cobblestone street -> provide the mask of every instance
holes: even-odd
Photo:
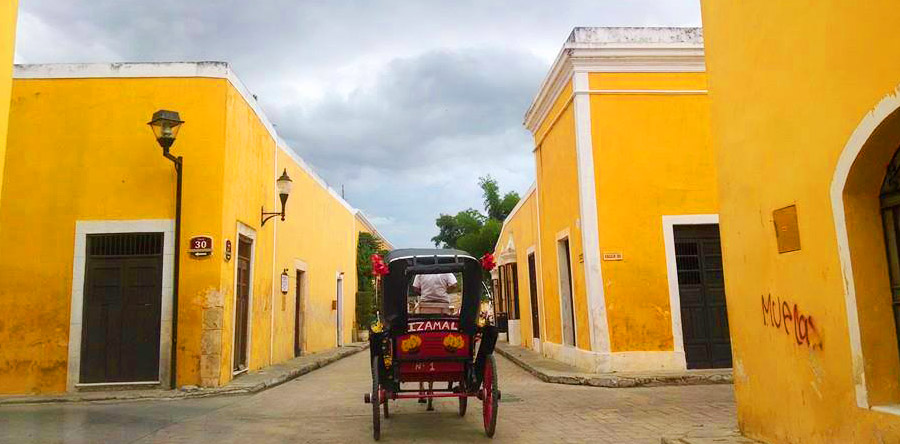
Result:
[[[234,442],[260,444],[266,442],[371,442],[371,407],[362,402],[363,394],[370,386],[368,352],[362,352],[267,391],[253,395],[167,401],[150,401],[123,403],[64,404],[0,407],[0,442],[214,442],[218,444]],[[554,442],[659,443],[661,437],[710,436],[727,432],[736,428],[732,385],[686,386],[617,389],[549,384],[540,381],[498,355],[500,386],[503,393],[495,442]],[[423,406],[410,400],[391,402],[391,418],[382,422],[382,442],[417,442],[490,441],[484,435],[481,420],[481,406],[472,399],[465,419],[457,417],[457,401],[443,400],[436,403],[436,412],[426,412]]]

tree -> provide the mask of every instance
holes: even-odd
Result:
[[[499,237],[503,221],[517,204],[520,196],[514,192],[507,193],[501,197],[499,187],[495,179],[486,176],[479,178],[479,185],[483,191],[485,209],[487,216],[474,209],[468,209],[460,212],[453,216],[446,214],[442,214],[435,220],[440,234],[431,239],[436,245],[445,248],[457,248],[468,252],[476,257],[480,257],[487,253],[492,251]]]
[[[372,264],[370,258],[372,254],[385,254],[386,252],[380,240],[370,233],[361,232],[358,237],[357,258],[357,278],[358,288],[356,294],[356,320],[357,324],[361,329],[366,327],[374,321],[374,314],[376,310],[374,296],[374,279],[372,275]]]
[[[519,194],[513,191],[506,193],[501,199],[498,182],[489,175],[479,178],[479,185],[483,192],[485,210],[487,211],[489,218],[502,221],[509,215],[520,199]]]

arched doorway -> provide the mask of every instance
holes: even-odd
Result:
[[[900,354],[898,334],[898,300],[900,296],[900,213],[899,160],[897,152],[900,145],[900,94],[890,94],[864,116],[846,143],[837,162],[831,184],[830,194],[843,287],[850,349],[850,367],[858,406],[864,408],[897,404],[900,400]]]

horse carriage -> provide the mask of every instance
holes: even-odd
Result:
[[[481,400],[485,434],[490,437],[494,435],[500,397],[496,364],[493,355],[498,333],[490,317],[490,298],[485,296],[485,288],[482,282],[482,270],[491,266],[463,251],[446,249],[402,249],[390,251],[380,265],[380,312],[369,333],[372,380],[372,391],[364,395],[364,401],[372,405],[373,433],[376,440],[380,438],[381,411],[389,419],[389,401],[401,399],[417,399],[426,401],[431,411],[433,398],[457,398],[459,416],[465,416],[469,397]],[[415,275],[452,273],[462,278],[460,303],[447,310],[410,309],[409,294]]]

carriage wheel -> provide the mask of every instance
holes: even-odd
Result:
[[[496,363],[492,354],[485,363],[482,388],[483,412],[484,429],[488,437],[493,437],[495,430],[499,405],[500,393],[498,387],[498,377],[496,371]]]
[[[372,361],[372,372],[373,386],[370,400],[372,405],[373,431],[373,436],[376,441],[380,439],[380,415],[381,391],[379,385],[379,359],[376,355]]]
[[[459,398],[459,416],[463,417],[466,413],[467,407],[467,401],[468,397],[463,396]]]
[[[386,419],[390,417],[389,408],[389,402],[388,404],[389,399],[386,395],[386,391],[382,391],[382,393],[381,393],[384,404],[383,406],[384,416]]]

